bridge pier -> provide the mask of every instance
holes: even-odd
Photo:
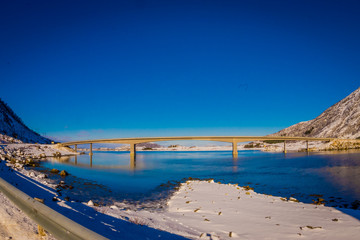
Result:
[[[309,152],[309,144],[307,139],[306,144],[306,151]]]
[[[74,147],[75,152],[77,152],[77,144],[75,144]]]
[[[93,155],[92,148],[92,143],[90,143],[90,151],[89,155],[92,156]]]
[[[238,142],[233,142],[232,144],[232,148],[233,152],[232,150],[233,157],[237,157],[238,156],[237,143]]]
[[[286,140],[284,140],[284,151],[282,152],[286,153],[287,152],[286,149]]]
[[[130,168],[134,169],[136,166],[136,144],[130,144]]]

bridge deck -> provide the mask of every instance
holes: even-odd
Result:
[[[97,143],[108,143],[131,144],[136,144],[150,142],[168,141],[185,140],[192,140],[209,141],[230,142],[228,143],[239,142],[257,141],[272,140],[299,141],[331,141],[336,139],[334,138],[323,138],[301,137],[280,137],[258,136],[184,136],[179,137],[152,137],[130,138],[125,138],[103,139],[95,139],[91,140],[75,141],[60,143],[60,145],[65,146],[78,145],[82,144]]]

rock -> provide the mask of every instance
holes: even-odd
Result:
[[[360,201],[359,200],[355,200],[355,201],[351,203],[351,208],[357,210],[360,206]]]
[[[45,174],[40,174],[39,173],[38,178],[42,179],[47,178],[47,175]]]
[[[64,200],[66,201],[70,201],[70,198],[69,197],[65,197]]]
[[[253,190],[255,189],[249,186],[243,186],[243,187],[246,191]]]
[[[60,173],[60,175],[64,177],[70,175],[64,170],[63,169]]]
[[[57,174],[58,172],[59,174],[59,170],[55,169],[53,169],[49,172]]]
[[[295,198],[291,197],[290,196],[289,201],[298,202],[300,201]]]
[[[41,203],[44,203],[44,199],[42,199],[34,197],[34,201],[35,200]]]
[[[37,175],[33,172],[30,172],[29,175],[30,177],[35,178],[36,176]]]
[[[318,198],[317,200],[312,200],[313,202],[313,204],[320,205],[325,205],[326,201],[322,198]]]
[[[21,169],[23,168],[23,164],[19,163],[16,163],[15,166],[16,168]]]
[[[92,200],[88,200],[90,201],[86,204],[89,206],[94,206],[94,204]]]
[[[57,157],[61,157],[61,153],[60,152],[56,152],[52,154],[54,155],[52,156]]]

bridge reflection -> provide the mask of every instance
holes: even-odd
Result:
[[[136,160],[135,156],[130,156],[130,162],[129,164],[101,164],[109,161],[104,161],[103,157],[96,154],[92,155],[85,154],[87,155],[79,155],[56,157],[51,157],[47,158],[47,161],[59,163],[63,165],[67,165],[76,167],[98,169],[102,170],[107,169],[118,169],[130,171],[141,170],[153,167],[151,163],[147,165],[145,163],[146,158],[146,154],[139,154]],[[224,157],[224,159],[228,164],[230,160],[232,162],[231,167],[233,172],[235,173],[238,171],[239,157]],[[118,161],[123,162],[125,158],[112,158],[115,162]],[[123,157],[128,156],[127,154],[124,154]],[[206,155],[202,157],[202,158],[206,158]],[[190,153],[194,153],[193,151]]]
[[[59,162],[62,164],[75,166],[88,168],[99,169],[118,169],[131,170],[135,170],[136,168],[136,162],[134,157],[132,161],[130,161],[130,164],[120,165],[108,165],[92,164],[94,163],[94,159],[93,155],[88,155],[89,157],[89,161],[88,159],[87,163],[83,161],[83,162],[78,161],[78,155],[74,155],[76,156],[70,156],[54,157],[48,158],[48,161]],[[140,168],[138,167],[144,168],[143,164],[142,164],[137,167]]]

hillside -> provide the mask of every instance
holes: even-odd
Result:
[[[50,143],[52,141],[40,135],[27,127],[20,118],[13,111],[7,104],[0,99],[0,142],[14,142],[37,143]]]
[[[271,135],[272,136],[286,136],[309,137],[329,137],[344,138],[355,139],[360,137],[360,88],[359,88],[342,100],[332,106],[326,110],[320,115],[315,119],[293,125],[278,132]]]

